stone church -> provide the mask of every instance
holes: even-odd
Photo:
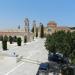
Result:
[[[38,36],[39,37],[40,37],[41,27],[42,24],[43,26],[42,22],[41,24],[40,22],[38,27],[35,20],[34,19],[32,26],[33,28],[34,26],[34,33],[32,32],[31,31],[29,27],[30,23],[29,25],[29,19],[27,18],[25,18],[24,23],[24,28],[20,28],[20,27],[16,29],[10,29],[4,30],[0,30],[0,36],[5,36],[5,35],[14,37],[15,36],[23,38],[21,39],[24,40],[25,35],[27,37],[27,41],[32,41],[35,36],[36,38],[36,29],[38,29],[38,34],[37,32]],[[47,25],[44,25],[44,32],[45,35],[54,33],[55,32],[63,30],[63,31],[68,32],[66,31],[70,31],[72,30],[68,27],[66,27],[58,26],[56,22],[54,21],[50,21],[50,23],[49,21]]]
[[[50,23],[49,21],[47,25],[44,29],[44,32],[47,36],[47,34],[51,34],[58,31],[63,31],[67,32],[72,30],[68,27],[62,26],[58,26],[58,24],[54,21],[50,21]]]

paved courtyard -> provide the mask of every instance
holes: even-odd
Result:
[[[0,75],[36,75],[36,73],[38,69],[40,63],[43,62],[47,61],[48,53],[44,46],[45,39],[35,39],[35,40],[26,44],[22,43],[22,46],[20,47],[18,47],[16,43],[15,43],[11,45],[8,43],[8,51],[3,52],[1,46],[0,49]],[[22,56],[22,58],[18,63],[17,61],[17,57],[15,57],[14,53],[14,51],[16,55]],[[1,45],[1,41],[0,43]]]

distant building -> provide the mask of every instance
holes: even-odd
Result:
[[[27,41],[29,41],[33,40],[33,37],[36,37],[36,29],[38,29],[38,37],[40,37],[40,35],[41,27],[40,27],[42,23],[39,23],[39,24],[38,28],[35,20],[34,20],[32,25],[34,25],[31,27],[34,27],[34,33],[31,32],[29,27],[30,23],[29,25],[29,19],[27,18],[25,18],[24,23],[24,28],[21,28],[19,24],[19,27],[16,29],[10,29],[4,30],[0,30],[0,36],[6,36],[4,35],[11,36],[15,36],[23,38],[21,39],[24,40],[24,37],[27,36]],[[70,27],[63,27],[61,26],[59,27],[56,22],[52,21],[48,22],[48,23],[44,28],[44,33],[45,35],[54,33],[55,32],[63,30],[63,31],[68,32],[66,31],[71,31],[71,32],[75,31],[75,28],[71,29]]]
[[[4,35],[11,36],[15,36],[23,38],[21,39],[24,40],[24,36],[27,36],[27,41],[31,41],[33,38],[33,34],[34,33],[30,32],[29,27],[29,22],[28,18],[25,18],[24,23],[24,25],[25,23],[24,28],[11,29],[4,30],[0,30],[0,36],[6,36]]]
[[[71,28],[66,27],[62,27],[62,26],[59,27],[56,22],[52,21],[51,21],[46,25],[48,26],[44,28],[44,33],[47,34],[51,34],[55,32],[60,31],[62,30],[66,32],[71,30],[69,29]]]

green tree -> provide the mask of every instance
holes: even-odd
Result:
[[[21,46],[21,43],[22,41],[20,37],[18,37],[17,40],[17,45],[20,46]]]
[[[36,28],[36,37],[38,37],[38,28]]]
[[[3,50],[7,50],[7,41],[5,40],[2,41],[2,46]]]
[[[6,34],[3,39],[7,41],[8,41],[8,36]]]
[[[40,24],[40,28],[41,26],[40,31],[40,37],[43,38],[44,36],[44,28],[43,24]]]
[[[3,41],[3,36],[0,36],[0,41]]]
[[[46,48],[49,52],[56,53],[55,44],[55,39],[52,39],[54,38],[50,35],[48,35],[46,40],[45,45]]]
[[[7,36],[4,36],[2,43],[2,46],[3,50],[7,50],[7,43],[8,39]]]
[[[11,36],[9,36],[9,41],[11,45],[13,41],[13,37]]]
[[[71,40],[72,38],[71,47],[70,55],[69,55],[72,60],[73,61],[71,62],[75,64],[75,31],[71,33]]]
[[[74,58],[75,58],[75,54],[73,54],[75,51],[75,32],[70,33],[72,32],[59,31],[52,34],[53,35],[48,35],[46,39],[45,45],[46,49],[50,52],[56,53],[57,52],[62,53],[64,56],[69,58],[73,61],[75,61]]]
[[[27,41],[27,36],[24,36],[24,43],[28,42]]]
[[[14,36],[13,38],[13,42],[17,42],[17,36]]]

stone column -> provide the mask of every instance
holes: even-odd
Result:
[[[26,35],[27,37],[27,41],[30,41],[30,37],[29,26],[29,22],[28,18],[25,18],[24,22],[25,24],[25,34],[28,34]]]
[[[25,32],[27,32],[28,34],[29,30],[29,22],[28,18],[25,18],[24,22],[25,24]]]
[[[39,23],[38,32],[38,37],[40,37],[41,28],[41,24],[43,23]]]

